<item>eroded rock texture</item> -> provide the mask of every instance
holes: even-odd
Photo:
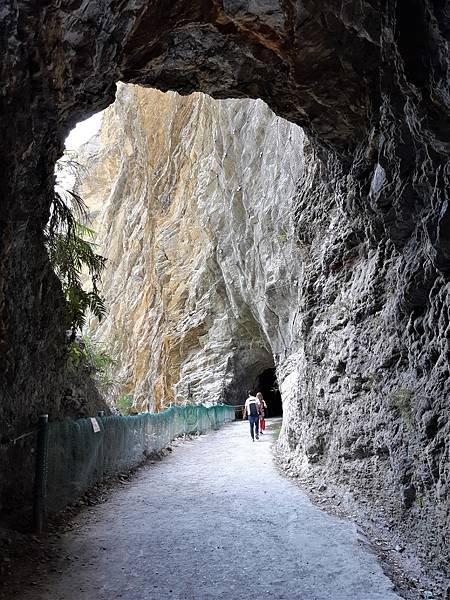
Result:
[[[445,557],[448,528],[449,445],[448,440],[449,209],[448,204],[448,2],[427,0],[350,2],[342,0],[263,2],[207,1],[135,2],[5,2],[1,9],[1,59],[2,169],[0,183],[2,211],[0,314],[2,362],[0,366],[2,428],[15,431],[39,411],[57,412],[61,404],[64,354],[63,302],[57,280],[50,272],[41,233],[48,216],[53,184],[53,166],[65,134],[76,121],[111,103],[117,79],[180,92],[204,91],[215,97],[261,97],[279,115],[305,127],[310,137],[310,167],[301,174],[294,213],[296,236],[288,236],[301,265],[297,304],[289,307],[289,319],[298,307],[295,328],[280,322],[278,328],[299,333],[284,340],[278,366],[287,417],[281,442],[294,467],[315,464],[351,486],[364,479],[385,506],[393,506],[393,520],[407,528],[413,538],[428,538],[428,546]],[[283,262],[266,281],[275,283],[283,276]],[[270,285],[260,307],[271,305]],[[207,229],[191,233],[206,243]],[[173,247],[167,260],[177,261]]]

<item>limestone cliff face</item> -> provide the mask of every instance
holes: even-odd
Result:
[[[369,501],[374,513],[397,525],[413,542],[427,535],[427,547],[439,550],[445,563],[448,522],[448,369],[447,290],[444,278],[436,277],[424,314],[407,307],[414,292],[406,275],[424,258],[417,246],[413,263],[409,247],[401,251],[389,238],[373,230],[374,220],[358,204],[358,181],[330,157],[326,162],[317,155],[300,128],[275,116],[262,101],[215,101],[201,94],[185,97],[121,85],[115,104],[106,111],[99,141],[84,159],[90,170],[79,191],[95,209],[99,245],[110,261],[103,281],[111,315],[96,329],[96,335],[113,343],[123,365],[124,391],[134,394],[137,405],[156,407],[172,401],[239,401],[262,370],[276,365],[285,415],[279,447],[288,471],[346,485],[362,503]],[[442,327],[432,329],[430,324],[441,322]]]

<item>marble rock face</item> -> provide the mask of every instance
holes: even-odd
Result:
[[[289,472],[344,486],[399,528],[411,542],[427,539],[427,545],[443,552],[448,521],[448,461],[444,456],[448,437],[446,288],[438,277],[429,295],[429,306],[421,319],[405,310],[406,272],[412,268],[409,252],[401,252],[392,241],[371,231],[372,222],[350,204],[357,203],[358,183],[331,157],[325,162],[300,128],[278,117],[261,101],[237,100],[216,101],[199,93],[187,97],[121,84],[115,103],[104,112],[102,130],[81,152],[80,161],[87,166],[76,189],[89,204],[100,250],[109,259],[103,287],[111,313],[95,330],[95,337],[111,345],[120,365],[121,392],[133,394],[137,407],[157,409],[172,402],[242,402],[246,390],[264,370],[275,366],[283,402],[284,421],[279,443],[280,454]],[[427,370],[427,355],[433,345],[440,356]],[[431,334],[430,323],[442,322],[442,327]]]
[[[177,401],[242,403],[260,373],[275,366],[275,358],[285,354],[298,332],[297,311],[291,311],[291,300],[297,302],[299,282],[303,268],[299,246],[296,242],[294,217],[298,181],[304,169],[304,135],[300,128],[274,115],[262,101],[235,100],[215,101],[201,93],[186,97],[121,84],[115,103],[104,112],[102,130],[78,155],[82,165],[77,190],[89,206],[100,252],[108,258],[103,287],[110,315],[95,328],[95,337],[108,344],[119,363],[120,394],[131,393],[138,408],[157,409]]]

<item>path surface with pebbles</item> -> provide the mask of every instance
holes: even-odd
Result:
[[[400,600],[366,541],[353,524],[325,513],[311,503],[297,485],[281,476],[272,462],[271,431],[278,422],[272,419],[266,434],[257,442],[251,443],[247,423],[239,422],[226,425],[219,431],[176,445],[174,451],[160,462],[145,467],[125,485],[114,491],[106,503],[88,508],[76,517],[72,529],[62,535],[55,549],[55,555],[33,585],[19,595],[22,600],[206,600],[211,599],[242,600]]]

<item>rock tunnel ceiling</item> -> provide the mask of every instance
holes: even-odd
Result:
[[[51,412],[55,417],[87,411],[98,405],[98,398],[65,370],[64,305],[60,285],[50,269],[42,238],[52,196],[54,162],[61,153],[64,136],[76,122],[113,102],[116,80],[186,93],[200,90],[216,98],[262,98],[276,114],[304,127],[310,141],[302,151],[307,169],[299,176],[288,241],[293,245],[290,261],[302,254],[301,284],[282,301],[300,311],[299,338],[286,344],[276,368],[285,406],[285,425],[279,443],[293,471],[305,466],[368,497],[378,494],[381,508],[412,543],[427,545],[437,558],[446,555],[445,535],[449,525],[449,381],[448,362],[450,221],[447,194],[449,178],[448,3],[417,0],[408,3],[389,1],[217,2],[138,2],[66,2],[62,5],[19,2],[2,6],[1,41],[2,171],[0,175],[2,213],[0,313],[2,361],[0,367],[2,437],[25,429],[39,412]],[[3,479],[16,494],[27,488],[2,446]],[[289,323],[281,323],[280,331],[289,330]],[[283,203],[276,197],[274,211]]]

